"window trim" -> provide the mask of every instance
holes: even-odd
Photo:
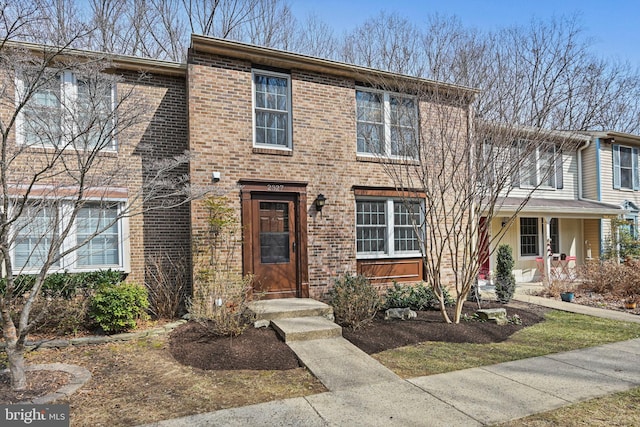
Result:
[[[528,260],[533,260],[541,256],[541,239],[540,232],[541,234],[540,219],[537,217],[519,217],[518,224],[518,251],[519,259]],[[535,219],[536,227],[536,249],[537,253],[532,255],[533,254],[523,254],[522,249],[522,219],[526,219]],[[529,236],[534,236],[532,235],[526,235]]]
[[[405,94],[398,92],[387,91],[361,86],[356,86],[354,92],[355,98],[356,132],[355,145],[357,157],[374,158],[380,158],[396,160],[403,160],[414,161],[419,160],[420,154],[416,153],[416,157],[402,156],[392,154],[392,150],[391,131],[392,127],[391,118],[391,97],[402,99],[410,99],[414,105],[415,122],[414,131],[416,139],[416,146],[420,146],[420,127],[419,112],[418,97],[413,95]],[[382,114],[384,139],[383,144],[384,148],[383,153],[375,154],[377,153],[362,152],[358,150],[358,107],[357,92],[364,92],[382,94]]]
[[[67,102],[71,103],[72,109],[78,95],[78,74],[68,70],[57,73],[60,87],[59,103],[60,115],[60,127],[63,135],[69,132],[70,125],[75,126],[72,114],[75,114],[75,110],[68,114],[65,104]],[[15,137],[16,145],[39,149],[57,149],[54,144],[44,143],[28,144],[26,141],[26,133],[25,126],[26,120],[24,111],[29,107],[27,102],[17,115],[16,120]],[[100,150],[102,152],[118,152],[118,146],[117,139],[115,134],[116,130],[115,110],[116,104],[116,84],[111,84],[110,97],[110,119],[112,123],[111,138],[111,143]],[[24,92],[24,82],[18,72],[15,76],[15,98],[16,106],[21,100],[21,96]],[[74,148],[65,144],[65,150],[71,150]],[[77,132],[74,128],[70,132]]]
[[[129,273],[130,267],[129,217],[121,214],[126,200],[118,199],[93,200],[89,198],[85,201],[88,205],[105,203],[110,204],[116,204],[118,218],[116,222],[118,230],[118,265],[108,265],[78,266],[77,259],[77,250],[67,254],[59,258],[58,265],[53,266],[48,273],[65,272],[74,273],[96,271],[109,269]],[[77,232],[76,223],[71,225],[69,234],[63,241],[60,248],[61,253],[76,245]],[[65,211],[71,209],[72,200],[62,199],[56,209],[60,210],[60,216],[62,220],[60,228],[68,226],[69,216]],[[23,274],[36,274],[40,272],[40,267],[29,267],[19,268],[15,262],[15,242],[10,249],[10,254],[12,262],[15,267],[16,273]],[[40,199],[30,199],[30,202],[36,201]]]
[[[293,151],[292,110],[292,91],[291,84],[292,80],[290,74],[282,73],[259,68],[252,68],[251,73],[251,85],[252,115],[252,146],[256,149],[264,149],[286,151]],[[255,76],[260,75],[269,76],[286,79],[287,83],[287,146],[275,144],[256,143],[256,113],[257,109],[256,102],[256,93]]]
[[[394,207],[395,203],[404,203],[404,201],[415,202],[420,203],[420,213],[419,211],[421,225],[425,227],[424,208],[424,200],[421,198],[411,198],[375,196],[357,196],[354,203],[355,210],[354,223],[356,232],[355,233],[354,240],[356,255],[356,259],[380,259],[403,258],[411,258],[422,257],[422,251],[395,251],[395,222]],[[366,201],[385,202],[385,238],[386,252],[358,252],[357,248],[358,240],[357,234],[358,224],[357,216],[358,212],[357,206],[358,202],[368,202]]]
[[[526,154],[529,156],[535,156],[535,180],[536,184],[532,185],[528,183],[523,183],[523,176],[524,168],[519,172],[517,177],[518,183],[518,188],[525,189],[536,189],[552,191],[563,189],[563,177],[558,174],[563,174],[562,167],[562,152],[558,150],[554,144],[543,145],[535,146],[535,150]],[[552,180],[551,186],[542,181],[541,171],[544,166],[542,163],[542,153],[546,154],[551,152],[551,163],[549,167],[551,171],[545,180]],[[522,146],[528,142],[524,139],[517,140],[517,156],[523,159]],[[532,174],[527,174],[528,178]]]
[[[636,147],[619,144],[612,144],[612,165],[613,169],[612,184],[613,189],[624,191],[640,191],[640,171],[639,162],[640,150]],[[629,149],[631,152],[631,187],[622,187],[621,170],[622,172],[620,148]]]

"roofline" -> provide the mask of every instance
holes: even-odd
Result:
[[[143,71],[156,74],[186,77],[187,63],[183,63],[132,56],[95,51],[61,47],[28,42],[16,41],[8,41],[7,45],[13,48],[30,50],[35,54],[42,52],[54,53],[60,50],[60,56],[71,56],[86,57],[92,59],[97,59],[104,58],[108,59],[114,64],[115,68],[120,70]]]
[[[561,130],[549,130],[544,128],[538,127],[518,125],[512,125],[501,123],[485,122],[481,123],[488,128],[492,128],[503,129],[520,137],[525,138],[529,135],[542,135],[548,138],[565,139],[569,139],[577,142],[586,143],[591,141],[591,136],[577,131]]]
[[[467,97],[471,100],[482,91],[459,85],[452,84],[385,71],[291,52],[218,38],[192,34],[190,49],[196,52],[204,52],[234,58],[246,60],[254,63],[281,68],[311,71],[359,80],[368,78],[388,80],[401,80],[407,83],[426,85],[435,90],[451,94],[457,94],[461,97]]]
[[[640,135],[631,134],[627,133],[612,131],[594,131],[592,132],[588,131],[587,134],[594,138],[609,139],[617,139],[626,142],[631,142],[640,143]]]

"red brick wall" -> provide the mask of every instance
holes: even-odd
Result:
[[[253,149],[251,63],[192,52],[189,61],[188,77],[190,149],[195,156],[190,166],[192,183],[203,185],[211,183],[211,172],[220,171],[223,179],[215,185],[216,193],[226,195],[236,202],[234,207],[240,220],[240,210],[238,181],[245,179],[265,179],[277,181],[307,181],[308,215],[308,243],[310,295],[319,299],[337,276],[347,272],[356,273],[355,234],[355,199],[352,186],[393,187],[394,183],[379,162],[358,160],[356,154],[355,81],[343,78],[291,70],[293,133],[293,152],[286,154]],[[194,203],[191,208],[192,232],[196,234],[205,230],[206,214],[199,203]],[[321,213],[317,213],[312,203],[318,193],[324,194],[328,201]]]

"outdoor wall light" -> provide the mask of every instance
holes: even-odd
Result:
[[[316,211],[321,212],[324,206],[325,206],[326,200],[325,196],[321,193],[316,197],[315,202]]]

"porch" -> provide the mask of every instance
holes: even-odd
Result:
[[[511,246],[515,263],[514,274],[517,282],[540,282],[548,278],[552,280],[574,280],[578,267],[590,260],[599,258],[602,245],[602,220],[616,217],[625,211],[619,207],[597,202],[580,200],[532,199],[520,210],[522,199],[507,198],[503,200],[498,214],[487,228],[489,237],[503,235],[499,241],[495,241],[490,249],[494,252],[484,270],[495,271],[496,257],[494,249],[501,244],[507,244]]]

